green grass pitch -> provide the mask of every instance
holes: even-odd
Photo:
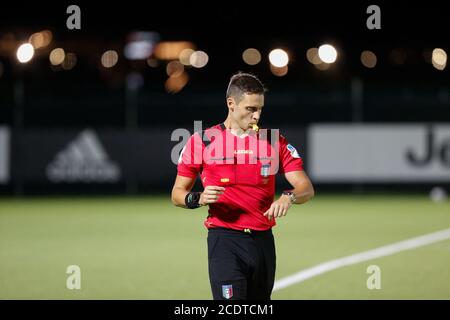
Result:
[[[0,299],[211,299],[207,269],[206,230],[203,226],[207,208],[189,210],[173,207],[169,197],[61,198],[0,199]],[[279,220],[274,230],[277,248],[277,279],[327,261],[436,231],[450,228],[450,202],[433,203],[427,197],[413,196],[362,196],[318,195],[310,203],[292,207],[287,216]],[[450,299],[450,239],[425,246],[334,270],[273,293],[272,299]],[[78,265],[81,269],[81,290],[69,290],[66,286],[67,275],[66,268],[70,265]],[[381,268],[381,289],[369,290],[366,285],[368,266],[375,264]]]

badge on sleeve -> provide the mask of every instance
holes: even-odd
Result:
[[[295,158],[300,158],[300,156],[295,148],[296,147],[294,147],[290,144],[288,144],[287,147],[288,151],[290,152],[292,157]]]

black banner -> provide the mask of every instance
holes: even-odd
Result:
[[[131,130],[117,129],[101,129],[85,128],[83,129],[56,130],[40,129],[26,130],[12,133],[12,156],[11,165],[12,175],[11,179],[16,189],[28,191],[32,189],[40,192],[65,191],[70,189],[91,192],[113,191],[135,193],[143,189],[160,190],[166,192],[175,179],[178,156],[187,139],[193,132],[193,128],[177,129],[164,128]],[[289,128],[280,132],[303,154],[305,137],[304,130],[299,128]]]

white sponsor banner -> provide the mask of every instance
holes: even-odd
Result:
[[[10,176],[9,172],[10,170],[9,164],[10,162],[10,139],[9,128],[0,126],[0,184],[5,184],[9,182]]]
[[[415,125],[371,124],[318,124],[308,127],[308,166],[309,174],[315,182],[433,182],[450,182],[450,124],[435,124],[431,125],[419,124]]]

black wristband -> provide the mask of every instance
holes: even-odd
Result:
[[[197,208],[201,206],[199,203],[200,197],[201,192],[190,192],[186,195],[185,200],[185,204],[189,209],[193,209]]]

